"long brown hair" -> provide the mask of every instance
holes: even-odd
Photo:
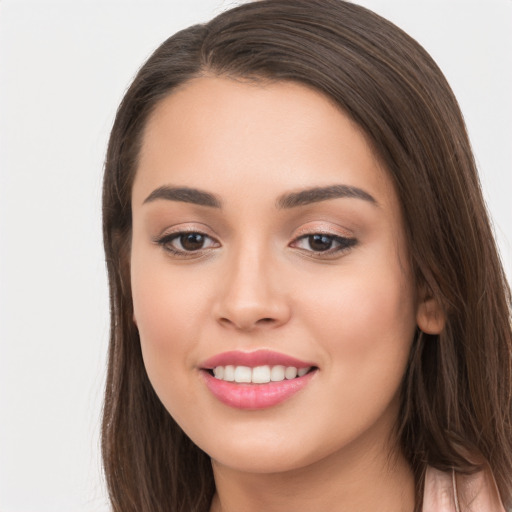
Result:
[[[113,508],[117,512],[207,512],[215,489],[209,457],[193,444],[160,403],[146,376],[133,315],[129,271],[131,228],[131,193],[144,126],[150,114],[164,97],[190,79],[207,74],[269,81],[290,80],[315,88],[337,103],[365,132],[393,180],[401,202],[411,263],[418,285],[441,304],[446,316],[446,327],[438,337],[417,332],[404,381],[397,434],[402,449],[415,474],[418,488],[417,511],[421,508],[421,491],[426,465],[463,472],[474,472],[485,459],[495,476],[504,504],[512,507],[512,340],[510,318],[510,294],[493,238],[466,129],[456,99],[440,70],[422,47],[394,25],[362,7],[340,0],[264,0],[235,7],[206,24],[185,29],[165,41],[141,68],[120,105],[111,134],[105,168],[103,199],[104,242],[109,276],[111,311],[111,330],[102,437],[104,467]]]

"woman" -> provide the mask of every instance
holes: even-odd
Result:
[[[270,0],[246,4],[222,14],[206,25],[190,27],[167,40],[140,70],[119,108],[108,148],[104,185],[104,236],[111,292],[111,339],[103,430],[103,457],[113,508],[120,511],[385,510],[501,510],[512,505],[511,331],[509,311],[510,297],[489,225],[465,128],[456,100],[437,66],[419,45],[393,25],[361,7],[337,0]]]

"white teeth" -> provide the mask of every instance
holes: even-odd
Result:
[[[235,382],[240,383],[250,383],[252,379],[252,372],[250,367],[242,366],[236,366],[234,374],[234,378]]]
[[[296,367],[279,365],[273,366],[265,365],[252,368],[247,366],[241,366],[227,365],[226,367],[218,366],[212,369],[215,378],[229,382],[261,384],[271,382],[278,382],[304,376],[308,373],[311,367],[297,369]]]
[[[298,373],[297,371],[299,377],[301,377],[305,375],[309,370],[309,368],[302,368],[298,369]]]
[[[270,367],[268,366],[261,366],[253,368],[252,373],[252,382],[255,383],[265,383],[270,382],[271,378],[270,371]]]
[[[280,381],[284,380],[285,376],[285,367],[281,365],[276,365],[278,366],[273,366],[270,372],[270,375],[271,381]]]
[[[229,382],[233,382],[235,379],[235,368],[233,365],[229,365],[225,367],[224,368],[224,375],[222,379]]]
[[[293,367],[286,367],[285,372],[285,377],[288,381],[297,377],[297,368]]]

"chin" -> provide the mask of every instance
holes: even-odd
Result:
[[[261,450],[247,450],[243,452],[238,451],[228,456],[224,453],[217,458],[212,456],[212,464],[227,467],[234,471],[242,473],[263,474],[271,474],[291,472],[306,467],[313,462],[306,459],[302,453],[299,459],[296,452],[292,454],[284,452],[267,449],[267,453],[262,453]]]
[[[335,453],[343,450],[343,445],[334,444],[323,439],[315,439],[306,432],[299,433],[295,431],[296,436],[289,436],[290,429],[283,430],[289,435],[278,436],[271,431],[264,435],[257,436],[255,432],[248,429],[243,436],[227,435],[223,438],[218,437],[206,439],[204,443],[198,442],[198,446],[210,456],[213,464],[228,468],[237,472],[259,474],[271,474],[295,471],[305,468],[328,458]]]

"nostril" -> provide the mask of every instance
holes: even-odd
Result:
[[[261,318],[255,321],[256,322],[245,321],[242,319],[236,322],[226,317],[222,317],[217,320],[226,327],[233,326],[239,329],[250,330],[258,326],[262,327],[268,325],[272,325],[276,323],[276,318],[267,317]]]

